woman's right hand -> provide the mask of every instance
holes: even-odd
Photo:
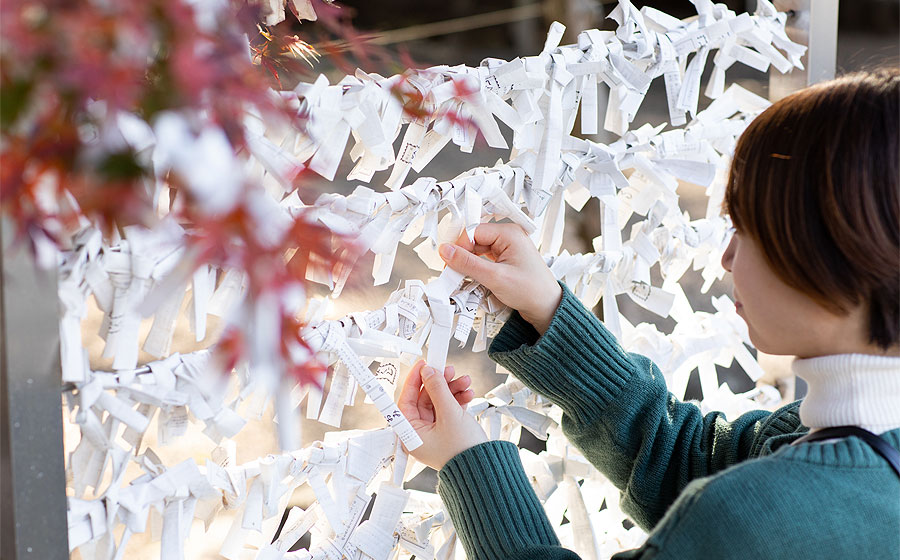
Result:
[[[517,310],[524,319],[533,325],[541,335],[546,331],[562,298],[562,290],[533,243],[521,227],[510,223],[489,223],[479,225],[475,231],[474,245],[464,232],[455,244],[442,244],[439,249],[440,255],[449,267],[472,278],[486,287],[504,304]],[[479,257],[485,255],[489,260]]]

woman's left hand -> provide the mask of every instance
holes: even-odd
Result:
[[[410,453],[417,460],[437,470],[453,457],[466,449],[487,441],[486,435],[476,420],[465,411],[465,405],[473,399],[475,393],[469,388],[471,381],[467,375],[453,380],[454,368],[448,365],[443,376],[420,360],[412,368],[405,380],[398,403],[399,408],[423,441],[422,445]]]

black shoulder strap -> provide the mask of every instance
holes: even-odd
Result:
[[[888,462],[896,474],[900,477],[900,452],[889,444],[885,439],[865,429],[855,426],[840,426],[838,427],[824,428],[808,434],[793,442],[792,445],[822,440],[843,438],[852,436],[860,438],[865,442],[878,454]]]

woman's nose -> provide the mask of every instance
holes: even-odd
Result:
[[[737,236],[733,233],[726,249],[722,256],[721,263],[723,267],[726,271],[731,272],[732,270],[732,265],[734,257],[736,250],[736,238]]]

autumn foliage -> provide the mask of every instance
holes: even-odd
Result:
[[[278,239],[260,239],[258,219],[266,219],[252,209],[253,194],[263,187],[244,179],[232,206],[213,211],[187,188],[188,178],[154,161],[152,149],[127,140],[119,131],[121,115],[150,131],[161,114],[176,114],[197,134],[211,128],[221,130],[235,159],[246,157],[244,119],[247,112],[300,125],[305,115],[289,109],[271,88],[281,89],[281,75],[309,71],[317,51],[298,36],[278,32],[262,23],[272,16],[252,2],[163,0],[100,2],[85,0],[47,1],[5,0],[0,11],[2,46],[0,53],[0,130],[2,134],[0,181],[3,214],[15,224],[18,245],[30,247],[44,264],[55,264],[55,251],[68,249],[74,236],[84,227],[99,227],[109,237],[126,225],[153,227],[164,215],[173,215],[187,232],[187,270],[206,264],[237,269],[247,274],[247,300],[284,302],[286,291],[303,289],[310,255],[329,266],[335,264],[333,247],[342,242],[323,226],[297,214]],[[294,375],[308,381],[319,367],[290,359],[290,348],[301,344],[301,322],[295,308],[280,306],[283,357]],[[239,328],[227,331],[220,348],[230,366],[244,356],[244,335]],[[346,30],[336,6],[319,3],[326,30]],[[160,209],[160,192],[166,191],[169,207]],[[289,250],[306,258],[284,259]],[[294,174],[299,188],[302,168]]]

